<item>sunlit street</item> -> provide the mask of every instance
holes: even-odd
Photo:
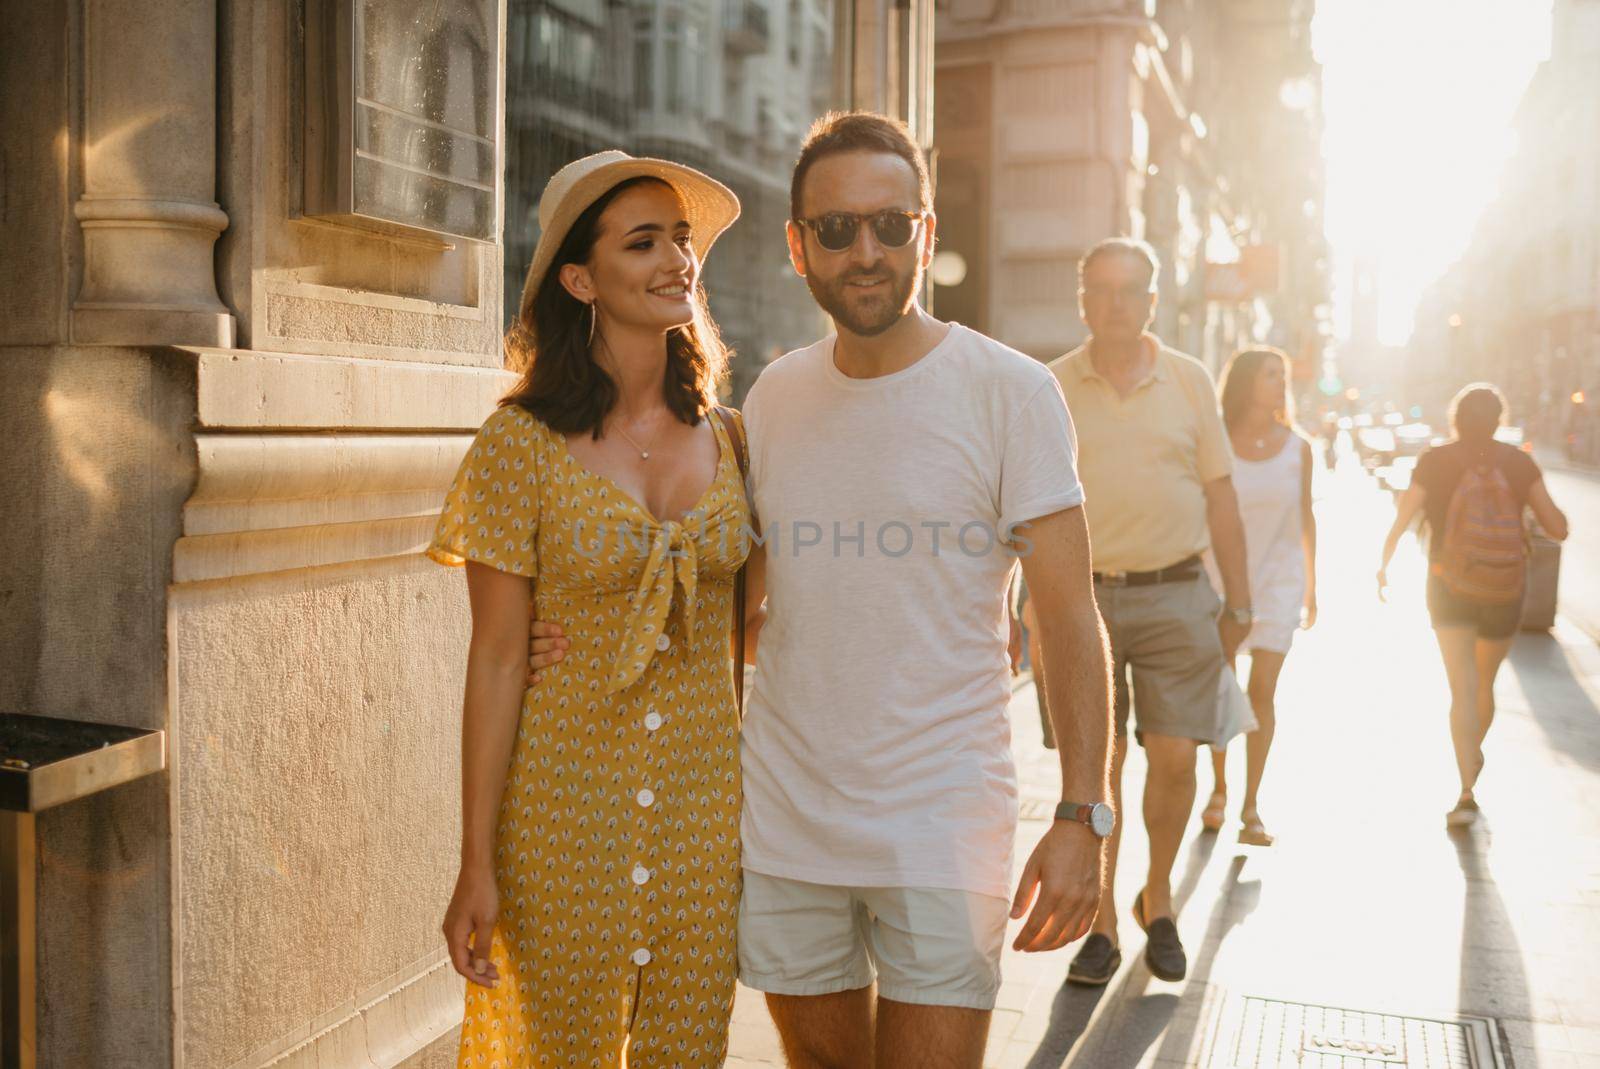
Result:
[[[1600,1069],[1600,0],[39,0],[0,5],[0,1061],[0,1069]]]

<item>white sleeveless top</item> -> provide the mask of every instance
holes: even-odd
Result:
[[[1233,479],[1247,542],[1249,577],[1253,607],[1259,622],[1270,625],[1295,627],[1300,621],[1306,581],[1302,540],[1302,511],[1303,445],[1299,436],[1291,433],[1278,455],[1256,462],[1235,456]]]

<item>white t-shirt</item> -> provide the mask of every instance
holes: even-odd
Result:
[[[835,885],[949,888],[1009,898],[1017,793],[1006,710],[1010,695],[1005,594],[1018,554],[1000,543],[1013,525],[1081,504],[1072,424],[1058,383],[1043,365],[972,330],[953,324],[944,340],[913,366],[877,379],[849,379],[833,363],[834,337],[775,360],[752,386],[743,411],[749,433],[751,491],[765,540],[768,610],[743,729],[743,855],[745,868],[768,875]]]

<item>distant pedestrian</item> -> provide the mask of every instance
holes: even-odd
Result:
[[[1429,566],[1426,600],[1451,687],[1450,724],[1462,791],[1446,818],[1449,827],[1465,827],[1475,822],[1479,811],[1474,791],[1485,760],[1482,747],[1495,713],[1493,684],[1521,620],[1527,568],[1527,534],[1523,514],[1528,507],[1546,535],[1559,542],[1568,536],[1568,519],[1552,500],[1536,463],[1529,455],[1493,437],[1506,414],[1504,398],[1496,387],[1481,382],[1464,388],[1451,403],[1450,418],[1453,439],[1422,454],[1385,542],[1377,577],[1380,597],[1386,597],[1388,565],[1400,539],[1420,510],[1427,517]]]
[[[1235,459],[1233,483],[1238,497],[1248,551],[1249,581],[1257,619],[1243,645],[1252,657],[1247,691],[1258,726],[1246,738],[1247,763],[1239,842],[1268,847],[1273,841],[1258,813],[1258,794],[1275,729],[1275,695],[1278,679],[1297,628],[1313,626],[1317,613],[1315,571],[1316,529],[1312,503],[1313,450],[1310,440],[1296,427],[1288,384],[1289,359],[1277,349],[1255,348],[1238,352],[1225,367],[1220,388],[1222,412]],[[1213,749],[1214,789],[1201,820],[1208,831],[1221,830],[1226,811],[1225,748]]]
[[[1143,810],[1150,850],[1147,881],[1133,903],[1133,917],[1147,934],[1146,963],[1160,979],[1177,980],[1185,976],[1188,962],[1175,925],[1170,878],[1195,799],[1197,747],[1217,741],[1217,704],[1223,666],[1251,630],[1253,619],[1243,528],[1231,479],[1233,465],[1210,374],[1195,360],[1168,348],[1148,331],[1157,303],[1158,259],[1148,244],[1113,238],[1092,248],[1080,263],[1080,309],[1092,335],[1086,345],[1049,365],[1060,381],[1078,434],[1080,473],[1087,495],[1095,595],[1111,639],[1116,727],[1111,780],[1118,811],[1122,809],[1120,786],[1130,708],[1149,764]],[[1105,984],[1120,965],[1114,895],[1115,862],[1122,821],[1117,821],[1096,921],[1067,974],[1074,983]],[[1205,573],[1200,555],[1213,547],[1227,596],[1225,612]]]

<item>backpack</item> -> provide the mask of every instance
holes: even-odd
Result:
[[[1513,604],[1521,598],[1525,586],[1528,542],[1522,514],[1503,471],[1493,463],[1467,467],[1450,500],[1444,526],[1442,550],[1432,569],[1451,593],[1464,600],[1483,605]]]

